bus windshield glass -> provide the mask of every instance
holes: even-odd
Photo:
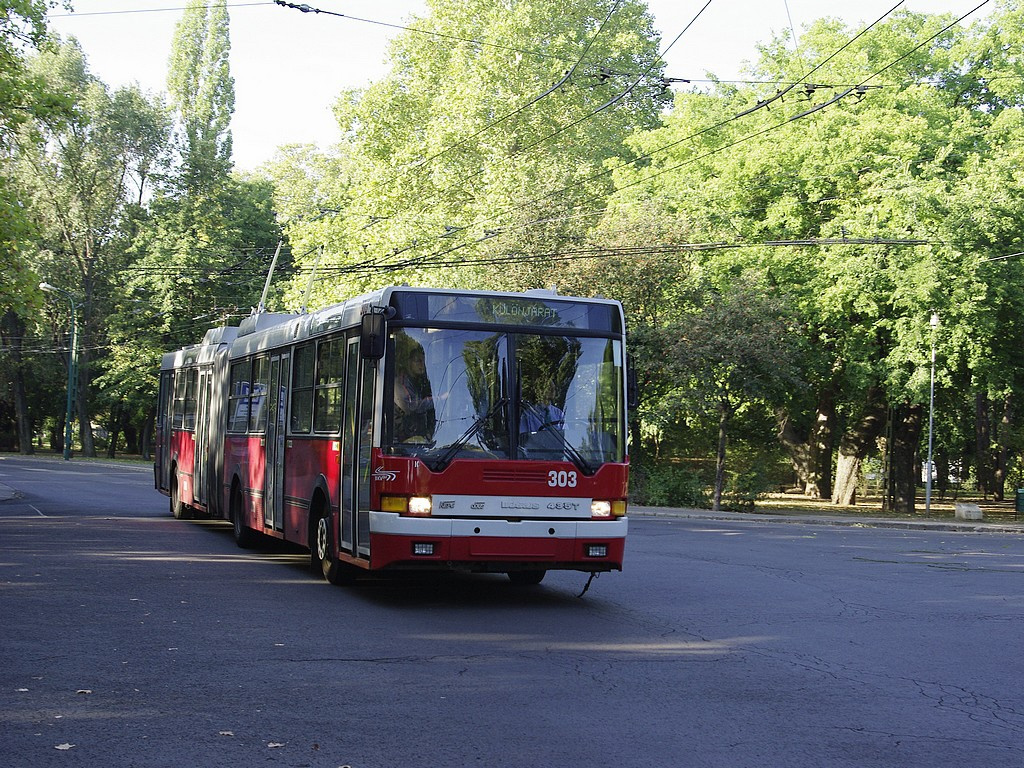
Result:
[[[622,377],[623,351],[621,342],[615,339],[474,330],[406,328],[392,331],[386,374],[384,450],[392,455],[417,456],[436,472],[456,458],[508,458],[572,462],[589,475],[605,462],[623,462],[625,451]]]

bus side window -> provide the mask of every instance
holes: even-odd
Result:
[[[251,387],[250,383],[251,364],[248,360],[236,363],[231,366],[228,432],[246,432],[248,425],[249,415],[250,393]]]
[[[198,397],[198,370],[193,368],[187,372],[187,378],[186,391],[184,403],[184,414],[183,427],[185,430],[194,431],[196,427],[196,421]]]
[[[290,425],[291,432],[298,434],[307,434],[311,431],[313,414],[313,390],[315,361],[313,344],[308,344],[296,348],[294,354]]]
[[[341,410],[344,380],[344,339],[336,339],[319,344],[316,377],[314,419],[314,432],[338,433],[341,426]]]
[[[269,361],[265,356],[253,360],[252,383],[252,390],[249,419],[249,432],[261,432],[265,430],[267,421],[267,402],[269,370]]]
[[[168,418],[170,414],[170,403],[173,387],[173,372],[169,371],[163,371],[160,377],[160,385],[158,399],[158,406],[157,425],[166,430],[168,423]]]
[[[187,371],[179,369],[174,374],[174,391],[172,409],[172,429],[183,429],[184,417],[187,379]]]

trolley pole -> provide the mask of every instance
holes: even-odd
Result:
[[[42,291],[61,295],[69,301],[71,309],[67,391],[65,429],[63,457],[65,461],[70,460],[73,435],[72,428],[75,384],[77,375],[77,307],[73,297],[70,293],[43,281],[39,286]]]

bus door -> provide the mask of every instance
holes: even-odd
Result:
[[[156,451],[157,478],[158,486],[161,490],[168,490],[170,486],[170,449],[172,429],[171,424],[171,405],[173,398],[173,385],[174,375],[172,371],[162,371],[160,378],[160,386],[158,402]]]
[[[342,428],[341,465],[341,549],[352,556],[369,558],[369,519],[371,466],[370,461],[373,432],[373,406],[375,369],[361,360],[359,337],[348,340],[346,352],[345,405]]]
[[[202,504],[208,504],[207,481],[210,431],[212,424],[209,416],[212,379],[212,370],[208,367],[200,370],[198,376],[198,401],[194,435],[195,437],[193,467],[193,498],[195,502]]]
[[[267,396],[267,424],[265,440],[264,523],[266,527],[279,531],[283,530],[283,505],[285,446],[285,418],[287,402],[287,384],[289,373],[289,354],[271,356]]]
[[[359,540],[356,528],[358,502],[355,486],[357,419],[358,405],[356,398],[358,389],[359,337],[354,337],[349,340],[346,348],[344,410],[342,426],[340,488],[341,528],[341,547],[345,552],[354,556],[359,556],[358,548],[355,543]]]

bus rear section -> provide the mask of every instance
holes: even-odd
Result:
[[[220,486],[223,472],[222,449],[224,434],[224,409],[227,401],[226,376],[229,345],[236,336],[237,328],[223,327],[209,330],[201,343],[162,356],[155,435],[154,485],[157,489],[169,497],[171,513],[177,518],[188,518],[197,514],[216,515],[220,513]]]

